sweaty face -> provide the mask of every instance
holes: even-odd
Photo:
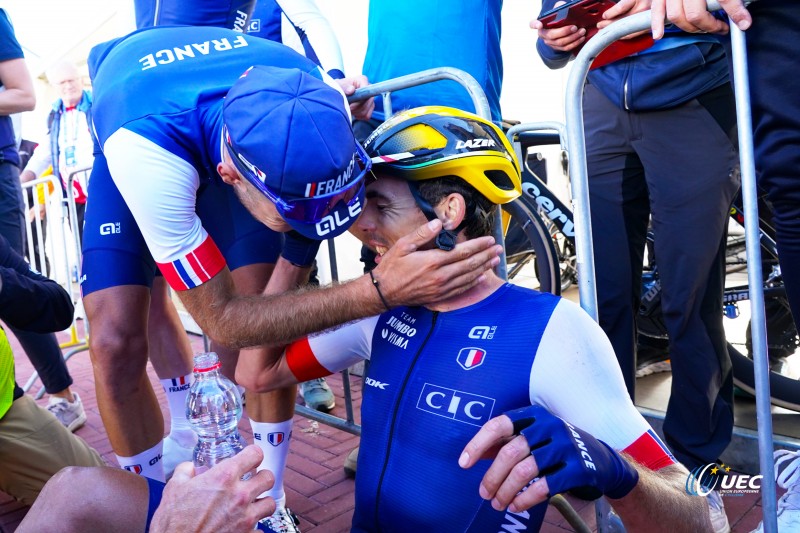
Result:
[[[408,185],[404,180],[384,175],[366,185],[366,205],[356,223],[349,230],[370,249],[382,255],[402,237],[409,234],[428,221],[417,205],[409,189]]]

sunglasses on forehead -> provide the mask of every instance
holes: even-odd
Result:
[[[302,197],[290,200],[285,200],[279,196],[264,183],[265,174],[238,154],[233,146],[226,128],[224,132],[224,140],[233,164],[241,174],[275,204],[278,211],[284,219],[308,223],[316,223],[334,210],[337,205],[342,201],[348,208],[363,188],[365,176],[369,173],[372,166],[372,162],[359,143],[355,142],[354,164],[353,172],[358,172],[351,182],[335,191],[310,197]]]

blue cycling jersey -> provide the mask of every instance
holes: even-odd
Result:
[[[217,220],[231,208],[247,219],[252,219],[230,194],[197,200],[221,182],[215,168],[221,158],[222,102],[232,84],[253,64],[299,69],[306,72],[319,71],[317,65],[283,45],[221,28],[175,26],[144,29],[94,48],[89,59],[95,97],[93,109],[95,133],[104,156],[96,161],[90,184],[101,195],[94,200],[98,207],[89,209],[84,251],[105,249],[118,237],[124,241],[121,246],[143,239],[171,287],[176,290],[190,289],[212,278],[226,265],[223,257],[240,251],[220,249],[224,243],[216,243]],[[137,273],[121,278],[108,279],[108,271],[117,271],[116,265],[98,265],[99,260],[87,258],[83,265],[91,267],[83,286],[86,292],[119,284],[148,282]],[[249,235],[236,234],[236,230],[256,231],[254,218],[251,225],[235,225],[224,240],[233,247]],[[253,259],[245,257],[240,264],[252,264]],[[238,213],[231,220],[242,220]],[[132,214],[136,226],[129,223]],[[205,228],[210,221],[215,228]]]
[[[500,121],[500,97],[502,81],[502,59],[500,45],[500,35],[502,0],[468,0],[457,2],[432,2],[428,0],[371,0],[369,4],[368,45],[362,71],[372,83],[437,67],[455,67],[472,75],[482,87],[489,102],[493,120]],[[424,105],[445,105],[473,112],[475,108],[465,89],[454,81],[441,81],[392,93],[393,112]],[[375,118],[384,120],[381,99],[376,99]]]
[[[88,59],[94,90],[94,121],[98,138],[102,147],[111,134],[123,127],[139,134],[193,163],[203,173],[208,174],[209,163],[205,154],[218,154],[221,104],[226,93],[246,69],[255,64],[298,69],[308,72],[318,69],[315,64],[285,46],[220,28],[204,27],[162,27],[139,30],[122,38],[94,47]]]
[[[287,365],[299,381],[336,371],[368,356],[371,362],[364,384],[361,414],[362,425],[353,531],[451,531],[455,532],[538,531],[545,513],[544,503],[521,513],[497,512],[478,493],[479,484],[491,461],[485,459],[467,471],[459,467],[458,459],[466,444],[485,422],[512,409],[537,404],[636,458],[640,463],[656,470],[674,461],[628,398],[614,354],[598,325],[575,305],[557,297],[506,284],[478,303],[454,311],[436,312],[423,308],[401,308],[294,343],[286,351]]]

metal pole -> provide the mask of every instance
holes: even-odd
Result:
[[[356,90],[354,94],[347,98],[350,102],[363,100],[370,97],[382,96],[385,102],[387,97],[382,94],[440,80],[450,80],[458,82],[465,88],[472,100],[476,114],[488,120],[492,119],[488,101],[482,88],[472,75],[455,68],[449,67],[441,67],[418,72],[372,84]]]
[[[730,31],[732,48],[733,78],[736,95],[736,105],[740,160],[743,204],[745,220],[746,251],[751,307],[751,329],[755,377],[758,439],[760,470],[763,476],[762,491],[763,526],[766,533],[778,533],[777,522],[776,491],[774,480],[772,425],[770,398],[769,368],[767,350],[766,325],[760,242],[756,179],[751,116],[746,42],[744,33],[731,22]]]

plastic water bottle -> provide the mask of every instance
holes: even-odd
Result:
[[[238,423],[242,415],[242,398],[238,388],[235,384],[220,373],[220,363],[216,352],[199,353],[194,356],[194,381],[187,396],[186,411],[187,419],[198,436],[198,441],[193,454],[194,469],[198,474],[226,459],[232,457],[244,449],[245,443],[238,431]]]

